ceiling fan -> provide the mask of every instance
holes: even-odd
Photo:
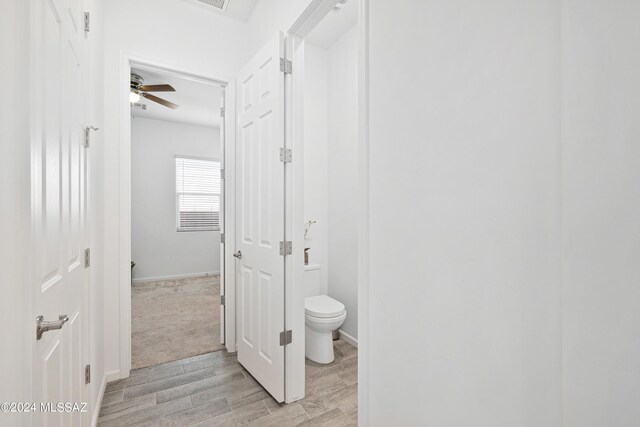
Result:
[[[130,89],[130,102],[135,103],[139,101],[141,97],[175,110],[180,106],[149,93],[147,92],[175,92],[175,90],[170,84],[152,85],[144,85],[144,79],[140,76],[134,73],[131,74]]]

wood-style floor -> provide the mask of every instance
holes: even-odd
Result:
[[[268,394],[244,369],[238,362],[235,354],[229,354],[225,350],[176,361],[134,370],[129,378],[109,383],[105,393],[98,422],[99,426],[236,426],[240,425],[257,426],[276,426],[280,427],[304,425],[357,426],[357,349],[344,341],[334,341],[335,361],[327,366],[306,361],[306,398],[289,405],[279,405]]]

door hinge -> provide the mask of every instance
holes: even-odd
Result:
[[[226,300],[225,295],[221,295],[221,305],[224,305],[222,306],[226,305]]]
[[[84,130],[84,146],[88,148],[90,147],[91,143],[91,130],[96,131],[100,129],[93,126],[86,126]]]
[[[280,71],[284,73],[285,74],[292,74],[292,61],[284,58],[280,58]]]
[[[86,365],[85,368],[85,384],[89,384],[91,381],[91,369],[90,365]]]
[[[90,30],[90,14],[89,12],[85,12],[84,15],[84,30],[85,32],[89,32]]]
[[[292,253],[292,242],[290,241],[280,241],[280,255],[286,256],[287,255],[291,255]]]
[[[280,148],[280,161],[286,163],[291,163],[292,161],[292,151],[293,150],[289,149]]]
[[[226,108],[222,107],[220,109],[220,117],[225,117],[225,109]]]
[[[84,267],[89,269],[91,262],[90,256],[91,258],[90,248],[86,248],[84,251]]]
[[[220,177],[221,179],[225,179],[225,169],[220,169]]]
[[[281,332],[280,335],[280,346],[284,346],[292,343],[292,330],[286,330],[288,331]]]
[[[225,233],[220,233],[220,240],[223,245],[225,242]]]

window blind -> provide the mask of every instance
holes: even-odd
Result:
[[[219,230],[220,224],[219,218],[221,182],[220,175],[220,162],[212,160],[190,158],[186,157],[176,157],[176,190],[177,224],[177,231],[206,231]]]

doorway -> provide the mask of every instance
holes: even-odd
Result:
[[[311,403],[318,400],[335,401],[330,409],[352,421],[357,421],[359,303],[359,212],[360,196],[359,109],[359,28],[358,1],[340,1],[312,25],[292,30],[291,50],[295,63],[305,71],[302,79],[294,75],[292,94],[294,109],[292,114],[294,124],[292,148],[302,162],[303,171],[297,174],[291,186],[291,197],[303,196],[303,204],[293,211],[294,227],[301,227],[305,253],[303,267],[295,265],[292,279],[305,294],[295,301],[297,315],[303,319],[304,329],[304,398],[300,403],[310,414],[315,413]],[[331,346],[326,342],[327,328],[333,329],[334,340]]]
[[[307,110],[305,83],[314,70],[306,65],[305,46],[308,37],[324,18],[350,17],[336,34],[333,23],[326,24],[326,31],[334,41],[349,33],[348,56],[352,80],[349,84],[348,116],[336,118],[334,130],[339,131],[345,117],[351,133],[345,142],[348,147],[351,161],[340,166],[349,174],[349,194],[334,192],[354,203],[342,207],[351,214],[348,246],[334,240],[335,246],[349,251],[348,265],[336,276],[344,280],[334,290],[335,296],[349,302],[351,316],[342,333],[343,341],[355,350],[357,335],[359,242],[357,214],[359,198],[358,82],[358,33],[355,24],[358,19],[358,3],[353,1],[350,10],[340,6],[334,11],[335,2],[314,2],[314,11],[306,11],[303,15],[315,19],[312,26],[306,18],[285,37],[281,34],[269,42],[242,69],[237,78],[238,135],[234,173],[237,179],[236,206],[238,230],[236,240],[238,359],[278,402],[292,403],[305,398],[306,350],[305,283],[307,274],[304,263],[304,223],[313,219],[305,210],[306,196],[316,194],[317,189],[305,187],[307,170],[328,168],[326,160],[312,154],[308,166],[305,161]],[[325,103],[311,113],[311,119],[316,119],[322,111],[327,118],[329,106]],[[352,380],[357,378],[356,357],[348,363],[354,369],[349,375]],[[354,402],[358,387],[352,382],[342,384],[351,387]],[[319,132],[327,132],[329,122],[319,125]],[[325,262],[324,273],[327,278],[330,270]],[[337,83],[335,93],[342,91]],[[341,147],[334,147],[336,153],[340,153]],[[340,233],[339,223],[333,229]],[[325,231],[328,222],[322,221]],[[335,165],[342,159],[335,157]],[[343,340],[350,337],[351,343]]]
[[[246,369],[247,374],[253,375],[277,401],[292,403],[305,397],[305,372],[304,331],[305,325],[303,248],[304,244],[304,192],[283,195],[281,204],[273,198],[254,199],[258,192],[250,190],[273,184],[273,193],[279,195],[284,181],[287,192],[304,184],[303,163],[304,147],[300,146],[305,137],[298,138],[304,120],[300,120],[297,104],[303,97],[299,80],[304,75],[295,71],[304,67],[299,44],[314,26],[307,25],[306,35],[292,30],[285,40],[282,34],[254,57],[236,77],[227,81],[237,84],[237,90],[231,90],[228,102],[238,102],[238,124],[234,118],[226,119],[231,125],[228,132],[234,132],[237,124],[238,136],[227,159],[230,169],[227,175],[234,185],[226,184],[230,201],[226,219],[237,222],[238,227],[230,226],[225,232],[226,241],[231,246],[225,254],[227,270],[232,277],[227,290],[227,310],[237,310],[237,315],[227,312],[227,349],[232,353],[238,345],[238,360]],[[272,175],[263,174],[267,179],[258,179],[258,172],[266,172],[268,168],[284,172],[282,179],[274,179]],[[268,305],[270,312],[260,312],[256,303],[266,301],[276,302],[282,306]],[[263,266],[257,250],[269,250],[270,264]],[[282,268],[284,278],[284,295],[278,298],[280,280],[276,280]],[[273,375],[260,367],[260,363],[274,367]],[[242,175],[243,159],[254,159],[246,162],[248,174]],[[294,73],[286,65],[290,57],[294,63]],[[250,203],[251,211],[241,209],[245,200]],[[265,155],[251,157],[259,147]],[[274,221],[264,219],[266,210]],[[357,165],[353,165],[359,176],[363,175]],[[357,257],[352,262],[355,267],[361,262]],[[360,252],[362,244],[358,240],[356,252]],[[284,212],[276,212],[275,207],[284,207]],[[278,104],[268,104],[270,99],[277,100]],[[260,317],[269,318],[269,322],[259,321]],[[244,189],[247,197],[241,197],[244,193],[235,189]],[[243,156],[245,148],[251,156]],[[259,373],[265,373],[265,378],[259,378]],[[236,108],[228,108],[231,115]],[[359,275],[355,280],[359,284],[361,280]],[[295,290],[294,282],[301,285]],[[237,341],[235,332],[237,322]]]
[[[130,310],[127,353],[123,355],[131,370],[210,353],[223,349],[225,341],[224,278],[224,163],[225,125],[224,109],[227,86],[225,82],[198,76],[142,61],[129,59],[128,64],[127,117],[130,139],[130,231],[127,236],[130,246],[130,284],[123,295]]]
[[[307,108],[305,84],[313,69],[306,64],[305,44],[315,28],[325,27],[330,41],[321,49],[326,50],[345,34],[350,33],[348,47],[335,56],[348,56],[350,67],[348,110],[345,117],[336,117],[333,129],[339,135],[341,126],[349,127],[351,134],[342,142],[349,150],[351,161],[339,166],[349,174],[349,194],[343,194],[339,181],[332,182],[338,187],[335,193],[354,202],[335,211],[349,212],[349,242],[333,241],[336,247],[350,252],[347,263],[341,271],[335,269],[337,280],[334,295],[348,302],[352,316],[342,332],[343,341],[355,351],[349,351],[350,382],[341,384],[350,387],[352,402],[356,401],[357,358],[354,344],[357,344],[359,239],[357,215],[360,196],[358,192],[359,177],[358,102],[358,33],[355,24],[358,19],[358,4],[344,2],[334,10],[336,2],[314,2],[314,10],[305,11],[297,28],[292,28],[287,35],[280,34],[264,46],[243,68],[237,76],[238,134],[235,163],[230,164],[236,177],[236,249],[238,360],[278,402],[292,403],[305,398],[306,357],[306,271],[304,263],[304,224],[310,220],[305,209],[307,195],[314,195],[317,189],[305,188],[306,169],[328,168],[327,159],[312,155],[309,164],[305,164]],[[329,107],[325,100],[310,116],[316,119],[321,111],[328,117]],[[337,32],[333,20],[336,16],[345,21]],[[337,78],[334,93],[339,93],[344,82]],[[329,122],[325,120],[318,131],[327,132]],[[343,221],[338,221],[333,228],[339,235]],[[329,266],[324,264],[324,275],[328,278]],[[349,417],[358,409],[349,407]],[[336,103],[341,107],[344,100],[336,99]],[[337,165],[341,159],[337,156],[333,161]],[[324,377],[320,368],[317,378]],[[333,147],[340,154],[341,147]],[[329,292],[325,285],[324,296]]]

